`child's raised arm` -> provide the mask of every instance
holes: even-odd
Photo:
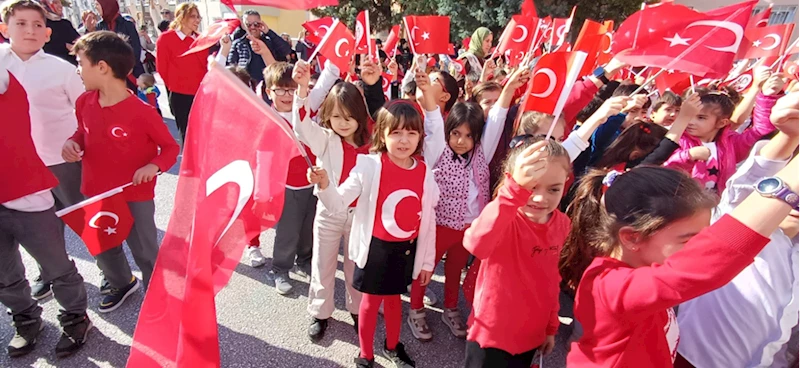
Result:
[[[522,68],[513,72],[503,89],[497,102],[490,108],[481,141],[482,149],[487,162],[491,160],[497,149],[504,128],[507,115],[516,90],[527,83],[530,78],[530,70],[526,68]]]
[[[422,97],[419,102],[424,111],[425,148],[423,151],[425,161],[430,167],[434,166],[446,147],[447,143],[447,138],[444,131],[444,123],[441,112],[430,90],[430,80],[428,75],[418,70],[414,70],[417,88],[422,92]]]
[[[631,98],[627,96],[616,96],[605,101],[578,129],[571,132],[567,138],[562,144],[569,154],[570,162],[574,161],[589,145],[589,141],[597,129],[606,122],[609,118],[618,114],[629,102]]]
[[[299,59],[295,64],[292,75],[293,80],[298,84],[298,88],[294,100],[292,111],[292,126],[295,133],[299,140],[310,148],[312,152],[315,156],[321,156],[327,150],[329,136],[334,133],[313,122],[310,117],[309,98],[307,98],[309,91],[308,87],[310,79],[310,68],[309,64]]]
[[[339,68],[328,60],[325,62],[323,70],[313,88],[308,94],[308,108],[312,111],[318,111],[330,91],[339,79],[339,75],[340,71]],[[302,60],[298,60],[299,63]]]

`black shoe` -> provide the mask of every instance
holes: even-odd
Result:
[[[110,293],[104,297],[99,306],[98,311],[102,313],[107,313],[115,310],[120,307],[129,296],[139,289],[140,285],[139,281],[134,277],[131,283],[122,289],[111,288]]]
[[[13,358],[22,356],[31,352],[35,347],[38,337],[44,326],[43,321],[39,318],[31,318],[21,315],[17,315],[12,317],[16,332],[14,336],[7,347],[8,356]]]
[[[93,325],[88,316],[85,314],[69,314],[59,315],[58,318],[62,327],[62,334],[56,346],[55,351],[58,358],[66,357],[78,351],[85,343],[89,332]]]
[[[359,331],[359,315],[357,314],[352,314],[351,312],[351,317],[352,317],[354,324],[354,328],[357,335]]]
[[[100,294],[103,295],[107,295],[111,293],[113,289],[108,281],[105,277],[103,277],[100,284]]]
[[[388,350],[386,346],[386,341],[384,344],[382,351],[384,357],[394,363],[397,368],[415,368],[415,363],[407,354],[402,343],[398,343],[394,350]]]
[[[372,360],[368,360],[364,358],[359,357],[354,359],[354,363],[356,364],[356,368],[373,368],[374,366],[374,359]]]
[[[41,275],[36,278],[34,283],[31,287],[31,293],[32,297],[38,301],[45,299],[53,294],[50,281],[46,283],[42,281]]]
[[[316,342],[322,339],[328,326],[328,319],[321,319],[313,318],[312,324],[308,327],[308,335],[312,342]]]

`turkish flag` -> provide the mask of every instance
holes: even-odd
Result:
[[[227,19],[218,21],[212,24],[194,40],[189,49],[180,56],[183,56],[208,49],[219,42],[221,37],[226,33],[230,35],[233,34],[236,29],[240,27],[241,23],[239,19]]]
[[[754,78],[754,68],[750,68],[737,76],[721,83],[721,86],[729,86],[738,92],[742,93],[749,89],[752,86]]]
[[[385,72],[383,73],[382,74],[382,88],[387,101],[391,100],[391,82],[393,77],[392,75]]]
[[[360,12],[356,18],[355,29],[356,54],[370,54],[370,31],[369,12],[365,10]]]
[[[532,0],[523,0],[522,4],[521,5],[521,15],[525,17],[532,18],[538,18],[538,16],[534,1]]]
[[[396,47],[399,40],[400,34],[400,27],[401,26],[397,25],[392,27],[388,36],[386,40],[383,45],[383,51],[390,56],[395,56],[397,48]]]
[[[338,6],[338,0],[221,0],[222,4],[226,5],[230,9],[235,10],[233,5],[245,5],[264,6],[290,10],[307,10],[320,7],[329,6]]]
[[[609,31],[606,27],[606,25],[587,19],[586,19],[582,28],[577,38],[574,47],[571,49],[577,51],[582,51],[587,53],[587,59],[579,75],[582,76],[589,75],[597,65],[598,55],[600,53],[603,40],[607,38],[606,35]]]
[[[586,58],[586,52],[574,51],[576,52],[561,52],[545,54],[539,59],[532,73],[525,96],[524,111],[537,111],[553,115],[560,115],[573,86],[578,78],[578,74]]]
[[[800,68],[798,68],[798,63],[795,61],[788,61],[784,64],[782,69],[785,77],[795,80],[800,80],[800,71],[799,73]]]
[[[103,252],[121,245],[128,236],[134,221],[126,201],[122,193],[125,185],[88,199],[59,211],[55,213],[68,226],[80,236],[93,257]]]
[[[597,64],[602,66],[608,63],[613,57],[612,48],[614,32],[614,21],[605,21],[603,24],[606,30],[607,30],[604,34],[600,41]]]
[[[521,62],[529,48],[533,39],[538,37],[538,28],[534,18],[526,17],[519,15],[513,15],[504,31],[497,47],[495,53],[506,55],[508,59],[508,65],[512,67],[516,66]]]
[[[737,54],[737,59],[750,59],[764,57],[770,57],[782,55],[787,46],[794,27],[794,23],[789,23],[765,27],[749,28],[745,31],[743,40]]]
[[[762,11],[752,16],[750,20],[747,25],[747,28],[767,27],[768,23],[771,13],[773,4],[770,3],[769,7]]]
[[[352,33],[341,23],[335,19],[333,24],[323,38],[313,54],[309,59],[310,61],[317,53],[322,55],[329,60],[341,70],[348,70],[351,59],[356,45],[356,41]]]
[[[220,367],[219,341],[214,297],[228,282],[249,240],[276,224],[282,212],[289,160],[301,153],[290,126],[229,71],[218,65],[213,65],[205,76],[196,95],[189,118],[193,128],[188,134],[185,144],[173,209],[146,296],[142,305],[127,364],[130,368],[181,367]],[[236,129],[232,129],[231,121],[236,121]]]
[[[466,76],[466,63],[467,63],[466,59],[455,59],[457,60],[450,59],[450,64],[457,74],[458,74],[462,76]]]
[[[409,44],[414,54],[437,54],[446,53],[448,48],[450,33],[450,18],[447,16],[404,16],[405,27],[408,37]]]
[[[571,26],[571,22],[572,18],[554,18],[552,21],[550,28],[551,28],[549,36],[550,49],[555,50],[560,46],[565,43],[568,34]]]
[[[614,52],[631,49],[624,53],[616,55],[618,59],[631,65],[646,65],[682,71],[709,77],[723,77],[730,69],[744,35],[744,29],[756,0],[753,0],[704,13],[697,12],[684,6],[671,3],[663,3],[649,6],[627,18],[616,32],[613,47]]]
[[[655,85],[662,96],[665,91],[669,90],[679,95],[683,93],[685,89],[691,87],[691,79],[690,74],[686,73],[668,70],[658,75],[655,79]]]
[[[332,17],[326,17],[315,20],[306,22],[301,25],[309,32],[309,34],[306,39],[311,42],[318,45],[330,29],[333,24],[334,20]]]

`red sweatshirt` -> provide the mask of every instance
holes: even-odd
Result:
[[[87,91],[79,97],[76,103],[76,112],[78,123],[78,130],[70,139],[79,144],[84,151],[82,162],[82,193],[90,197],[131,182],[134,174],[137,170],[150,163],[156,164],[162,172],[167,171],[175,162],[180,149],[156,110],[142,101],[135,94],[113,106],[101,107],[99,103],[99,91]],[[127,201],[144,201],[153,199],[156,179],[148,183],[127,187],[123,192]]]
[[[519,186],[512,178],[506,177],[505,185],[500,188],[497,198],[488,204],[466,232],[464,239],[464,247],[481,260],[472,312],[469,321],[468,340],[477,342],[482,348],[497,348],[512,354],[518,354],[532,350],[544,343],[546,335],[555,335],[559,325],[558,316],[559,305],[558,301],[560,277],[557,266],[561,249],[570,229],[570,219],[556,209],[546,224],[540,224],[530,221],[518,209],[528,201],[533,192]]]
[[[662,266],[655,264],[649,267],[632,268],[619,260],[603,257],[595,259],[585,272],[576,292],[575,315],[585,331],[580,340],[573,345],[567,359],[568,367],[659,367],[672,368],[678,343],[677,323],[671,315],[672,308],[681,303],[723,286],[729,282],[753,261],[769,240],[726,214],[718,221],[689,240],[683,249],[669,257]]]
[[[184,37],[182,40],[175,30],[169,30],[160,35],[157,41],[157,69],[163,80],[167,88],[172,92],[188,95],[195,95],[203,78],[207,71],[208,60],[207,62],[208,52],[198,52],[184,56],[180,56],[188,50],[195,39],[189,36]]]

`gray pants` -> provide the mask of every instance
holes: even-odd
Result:
[[[25,212],[12,210],[0,205],[0,302],[9,308],[14,315],[21,315],[31,318],[40,318],[42,309],[31,296],[31,289],[25,277],[25,270],[19,250],[20,243],[41,267],[41,275],[44,282],[51,282],[55,298],[61,306],[61,313],[72,314],[84,314],[87,307],[87,296],[82,277],[78,272],[74,262],[70,260],[66,252],[64,237],[64,225],[56,215],[53,208],[39,212]]]
[[[127,202],[134,221],[131,231],[126,240],[128,246],[138,267],[141,271],[145,288],[149,285],[149,281],[155,264],[159,248],[157,237],[157,230],[154,220],[155,205],[153,200],[136,202]],[[121,245],[102,253],[96,257],[98,267],[102,270],[106,279],[113,288],[122,288],[130,284],[133,276]]]
[[[56,210],[60,210],[80,202],[85,199],[80,191],[82,171],[82,166],[79,161],[74,163],[65,163],[49,166],[48,169],[56,176],[59,181],[59,185],[51,190],[55,199],[55,206]]]
[[[310,265],[313,246],[313,226],[316,209],[317,199],[313,194],[313,188],[295,190],[286,188],[285,193],[285,200],[281,217],[276,226],[276,233],[273,253],[272,270],[276,273],[284,273],[289,271],[295,263],[300,266]]]

